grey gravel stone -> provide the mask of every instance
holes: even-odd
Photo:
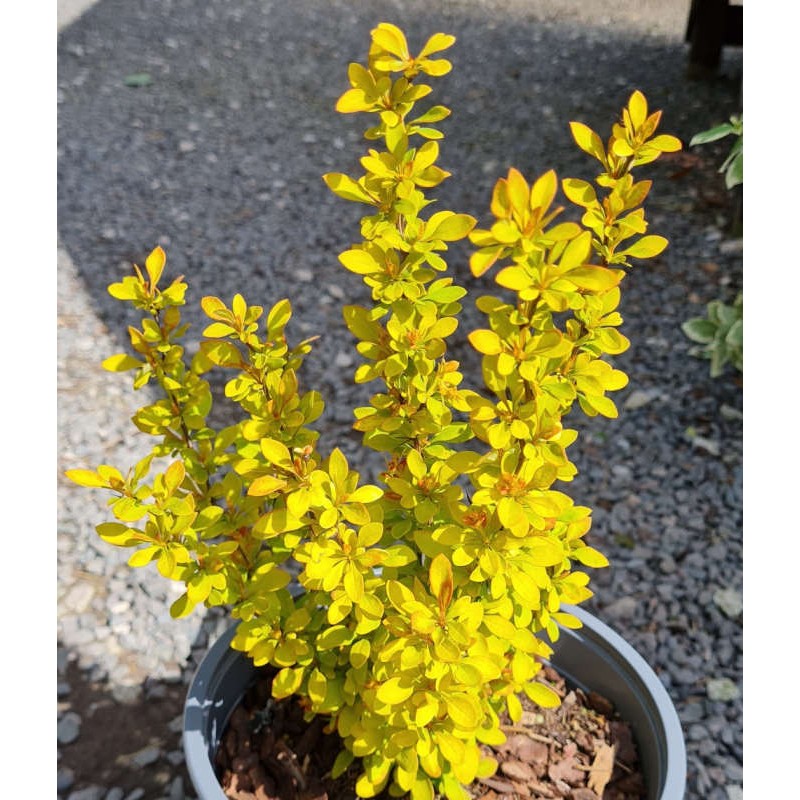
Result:
[[[129,793],[129,794],[125,796],[124,800],[142,800],[146,795],[146,791],[142,788],[136,788]]]
[[[168,796],[169,800],[184,800],[184,784],[182,776],[177,776],[171,783]]]
[[[67,767],[59,767],[57,771],[57,792],[64,792],[70,789],[74,782],[75,775],[73,770]]]
[[[124,789],[117,787],[112,787],[105,796],[104,800],[123,800],[125,793]]]
[[[150,765],[158,761],[161,756],[161,749],[155,746],[148,746],[130,756],[130,762],[136,767],[142,768]]]
[[[57,731],[58,742],[63,745],[69,744],[75,741],[80,735],[81,718],[76,712],[68,711],[64,715],[58,722]]]
[[[606,607],[605,612],[609,617],[619,620],[632,619],[639,607],[639,602],[634,597],[622,597]]]
[[[103,800],[103,798],[106,793],[106,789],[103,787],[95,785],[91,785],[71,792],[67,797],[67,800]]]

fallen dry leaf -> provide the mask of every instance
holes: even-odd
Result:
[[[588,779],[588,787],[599,796],[602,797],[604,790],[612,775],[614,763],[615,748],[604,743],[599,743],[597,748]]]

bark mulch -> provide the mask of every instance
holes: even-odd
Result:
[[[499,767],[494,777],[477,780],[467,788],[474,800],[550,800],[555,797],[570,800],[643,800],[646,790],[630,725],[618,717],[609,701],[598,694],[567,686],[562,678],[546,665],[541,674],[563,699],[557,709],[541,709],[524,698],[522,719],[514,725],[507,717],[502,724],[508,741],[486,751],[498,761]],[[303,712],[295,697],[276,702],[270,699],[271,672],[264,669],[235,710],[217,752],[215,764],[224,794],[233,800],[353,800],[355,782],[360,770],[356,761],[341,777],[331,781],[330,770],[342,744],[337,735],[324,733],[326,719],[317,717],[310,723],[303,721]]]

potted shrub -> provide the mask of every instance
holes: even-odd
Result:
[[[187,697],[184,742],[194,786],[204,800],[224,797],[212,762],[226,726],[260,667],[269,668],[271,697],[258,724],[268,725],[277,703],[293,701],[308,723],[320,718],[340,742],[330,778],[353,773],[355,795],[468,798],[467,785],[493,776],[498,764],[489,753],[531,707],[558,707],[561,697],[544,676],[548,660],[575,685],[606,695],[634,724],[650,798],[682,798],[685,767],[680,725],[666,693],[649,667],[615,633],[575,606],[592,595],[584,567],[601,568],[609,562],[586,541],[591,511],[553,486],[577,474],[566,452],[577,435],[563,420],[576,403],[587,415],[617,416],[610,393],[628,382],[608,359],[629,347],[619,328],[620,283],[631,260],[657,256],[668,242],[648,233],[643,207],[651,182],[634,180],[632,170],[681,145],[675,137],[656,134],[661,112],[650,113],[643,94],[634,91],[607,143],[581,122],[570,125],[577,145],[601,164],[595,184],[546,173],[529,183],[515,168],[497,182],[491,200],[492,226],[480,230],[469,214],[429,209],[428,192],[450,175],[437,164],[446,108],[436,104],[421,113],[414,107],[432,91],[426,80],[451,70],[441,54],[455,38],[438,32],[412,57],[401,29],[384,22],[373,30],[367,65],[351,64],[338,111],[372,113],[362,177],[327,173],[325,182],[338,196],[370,207],[361,224],[361,240],[338,256],[345,269],[362,277],[372,294],[373,307],[345,306],[344,318],[363,360],[353,379],[377,387],[368,404],[353,411],[364,445],[386,456],[379,483],[365,485],[337,447],[322,452],[313,424],[325,407],[318,392],[301,390],[297,372],[313,341],[290,345],[286,335],[292,305],[283,298],[266,311],[237,293],[229,304],[209,295],[200,301],[209,321],[195,356],[186,359],[180,311],[188,286],[180,277],[163,286],[165,253],[157,247],[139,270],[108,287],[111,295],[146,313],[140,328],[129,328],[132,351],[105,360],[106,369],[134,371],[134,388],[157,382],[164,398],[137,411],[133,423],[156,440],[151,454],[125,473],[109,465],[66,473],[80,485],[110,490],[114,521],[98,524],[98,534],[112,545],[132,548],[131,567],[154,563],[164,577],[186,585],[170,612],[180,618],[199,605],[227,607],[235,623],[202,662]],[[508,296],[477,299],[487,323],[467,337],[482,357],[483,388],[466,388],[457,362],[447,358],[447,338],[455,331],[465,292],[447,273],[447,245],[468,238],[474,247],[469,267],[476,278],[498,266],[496,281]],[[224,393],[243,412],[239,421],[217,430],[207,423],[213,397],[205,374],[217,368],[233,372]],[[561,221],[558,187],[580,210],[580,221]]]

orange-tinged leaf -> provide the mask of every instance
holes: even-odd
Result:
[[[528,209],[529,193],[529,187],[527,182],[519,171],[514,168],[510,168],[508,173],[507,182],[507,188],[508,196],[511,206],[519,218],[522,218],[526,213]]]
[[[273,337],[282,331],[292,316],[292,310],[290,301],[285,298],[276,303],[269,311],[266,324],[269,337]]]
[[[576,143],[581,149],[598,159],[605,166],[605,152],[602,141],[598,135],[590,128],[583,123],[572,121],[570,125],[571,132]]]
[[[230,319],[230,313],[223,302],[218,298],[214,296],[204,296],[201,300],[201,307],[208,317],[218,320]]]
[[[440,609],[446,609],[451,601],[454,589],[452,567],[446,555],[440,553],[432,559],[429,570],[429,583],[432,593],[438,600]]]
[[[496,262],[505,248],[502,244],[497,246],[484,248],[475,252],[471,255],[469,263],[470,269],[474,277],[479,277],[486,273]]]

